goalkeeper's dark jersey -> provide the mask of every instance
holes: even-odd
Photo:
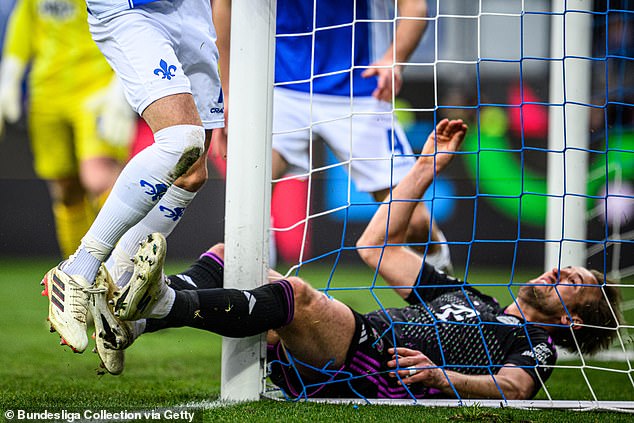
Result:
[[[552,340],[545,330],[514,316],[507,315],[495,300],[461,281],[438,272],[431,266],[423,266],[418,282],[408,300],[410,306],[377,311],[363,315],[352,310],[355,321],[355,332],[352,338],[345,363],[342,367],[318,369],[295,361],[292,365],[288,358],[289,353],[280,343],[269,347],[270,378],[290,397],[315,397],[418,398],[444,397],[446,394],[418,383],[407,386],[399,385],[392,368],[387,368],[387,362],[392,358],[387,349],[395,345],[421,351],[439,366],[462,373],[482,375],[497,374],[504,365],[520,366],[535,380],[534,396],[551,373],[556,359],[556,351]],[[301,378],[294,367],[306,370]]]
[[[380,351],[396,345],[421,351],[439,366],[466,374],[496,374],[505,363],[520,366],[530,374],[535,382],[535,394],[550,375],[556,359],[556,351],[552,340],[545,330],[514,316],[506,315],[495,299],[480,292],[462,281],[438,272],[432,266],[423,266],[416,286],[407,300],[411,305],[406,307],[375,311],[364,316],[379,333],[379,338],[374,347]]]

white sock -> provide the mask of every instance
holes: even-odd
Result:
[[[94,281],[98,272],[101,262],[88,252],[83,243],[82,243],[76,253],[68,259],[68,261],[61,266],[62,270],[70,275],[80,275],[84,277],[90,285]]]
[[[150,312],[149,318],[153,318],[158,319],[166,317],[168,315],[172,308],[176,297],[174,289],[173,289],[166,285],[164,285],[165,288],[161,294],[159,299]]]
[[[105,265],[118,286],[123,287],[129,282],[133,271],[132,257],[136,254],[140,244],[149,234],[159,232],[167,238],[177,225],[185,210],[194,198],[196,193],[185,190],[173,184],[152,210],[137,224],[125,233],[116,246]]]
[[[118,240],[150,211],[166,192],[168,188],[183,170],[179,168],[183,152],[189,149],[200,149],[200,154],[204,148],[204,128],[192,125],[177,125],[160,130],[154,135],[155,143],[139,153],[127,164],[118,178],[108,198],[82,242],[80,249],[84,249],[100,262],[104,261],[110,254]],[[77,254],[68,264],[68,273],[82,275],[90,282],[94,281],[97,271],[91,266],[86,267],[85,254]]]
[[[130,324],[131,322],[132,333],[133,339],[137,339],[140,335],[144,333],[147,323],[146,319],[140,319],[140,320],[129,322]]]

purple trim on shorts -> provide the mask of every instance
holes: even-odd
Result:
[[[363,373],[373,372],[374,373],[378,372],[378,368],[372,365],[361,360],[355,356],[350,361],[350,365],[354,364],[360,368],[361,368]]]
[[[356,352],[355,352],[354,356],[364,360],[372,364],[376,369],[380,368],[381,363],[380,362],[365,354],[359,351],[358,351]]]
[[[434,395],[441,394],[442,392],[442,391],[436,388],[428,388],[427,394],[430,395]]]
[[[282,326],[285,326],[291,323],[294,317],[294,298],[293,289],[291,283],[283,279],[278,281],[272,282],[279,284],[283,289],[285,300],[287,307],[287,318],[285,322],[284,322]]]
[[[378,393],[378,398],[407,398],[410,396],[403,388],[399,387],[389,387],[389,382],[383,377],[379,375],[365,375],[366,371],[362,369],[353,364],[349,364],[349,369],[356,371],[366,379],[376,386]]]
[[[375,380],[383,386],[390,392],[402,392],[406,390],[402,387],[398,386],[392,387],[388,378],[382,374],[378,374],[379,370],[367,366],[363,366],[357,362],[355,363],[350,363],[349,367],[360,373],[360,376],[369,375],[366,377],[374,382]]]
[[[208,257],[212,259],[217,262],[220,266],[224,267],[224,263],[222,259],[217,255],[214,253],[210,251],[204,252],[206,253],[201,254],[199,258],[206,257]]]
[[[284,364],[280,364],[281,371],[284,377],[286,387],[290,392],[291,395],[298,398],[299,394],[295,390],[293,385],[288,377],[287,372],[288,367]],[[276,346],[277,347],[275,353],[278,361],[284,363],[281,356],[280,351],[282,347],[282,343],[277,343]]]

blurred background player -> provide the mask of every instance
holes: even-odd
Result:
[[[46,180],[51,197],[59,248],[64,257],[70,255],[77,247],[122,168],[135,127],[136,117],[126,102],[112,70],[92,40],[88,31],[86,7],[83,0],[18,0],[7,27],[0,71],[0,133],[5,122],[16,123],[23,113],[22,82],[29,64],[27,118],[35,171],[40,178]]]
[[[314,136],[323,139],[340,162],[351,160],[348,170],[358,190],[371,193],[376,201],[382,201],[413,165],[412,149],[404,132],[392,113],[392,103],[402,87],[402,67],[418,45],[426,27],[427,4],[425,0],[399,0],[395,3],[398,14],[396,29],[392,35],[392,22],[379,22],[393,19],[395,2],[391,0],[374,1],[308,0],[279,0],[277,6],[277,25],[273,130],[273,180],[292,175],[309,175],[311,144]],[[449,251],[441,231],[434,224],[429,242],[430,214],[422,202],[412,220],[413,224],[408,242],[425,243],[427,261],[444,270],[451,270]],[[215,0],[215,14],[230,9],[230,0]],[[219,49],[222,57],[228,56],[229,46],[221,43]],[[305,206],[307,197],[301,195],[291,200]],[[296,222],[305,218],[305,210],[298,215]],[[229,22],[228,16],[216,21]],[[379,20],[373,23],[363,22],[368,19]],[[283,227],[275,216],[276,226]]]
[[[114,344],[120,345],[126,342],[126,331],[112,314],[107,305],[107,289],[95,285],[96,275],[117,244],[124,252],[153,230],[168,235],[180,220],[186,208],[207,179],[205,156],[210,142],[212,129],[224,126],[222,93],[217,66],[216,37],[209,0],[191,0],[179,2],[149,0],[134,2],[115,0],[87,0],[89,29],[93,39],[119,78],[129,104],[145,120],[152,131],[155,142],[132,158],[123,169],[100,211],[74,254],[47,273],[42,280],[49,299],[49,319],[51,326],[75,352],[83,352],[89,343],[86,333],[86,317],[90,312],[94,318],[98,340],[107,338]],[[115,259],[127,256],[115,254],[113,268],[117,270],[117,283],[125,284],[129,262]]]

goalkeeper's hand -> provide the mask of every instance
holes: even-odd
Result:
[[[15,123],[20,119],[22,111],[21,84],[26,65],[20,60],[11,56],[6,56],[0,65],[0,135],[4,130],[4,122]]]
[[[116,75],[107,87],[88,98],[85,104],[85,106],[97,114],[97,129],[100,137],[109,143],[116,146],[128,146],[131,142],[135,133],[137,116],[129,105],[126,100],[121,86]]]

